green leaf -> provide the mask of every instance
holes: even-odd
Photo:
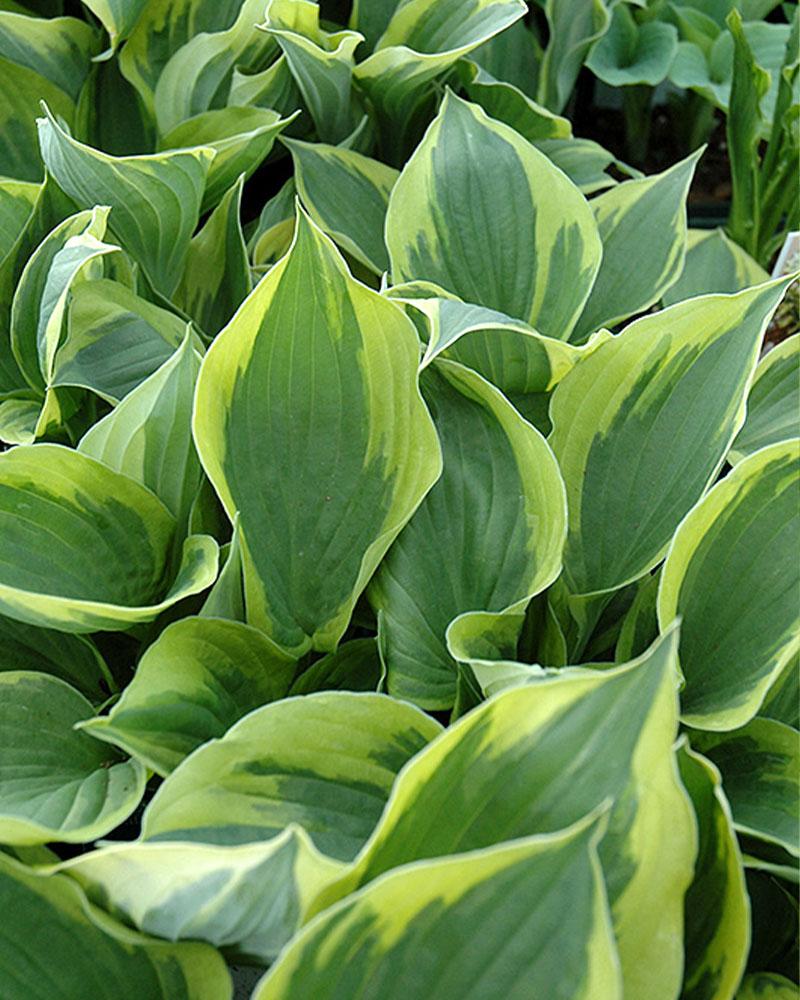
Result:
[[[120,747],[163,777],[201,744],[224,735],[229,728],[254,709],[286,695],[294,672],[294,662],[278,651],[260,632],[242,623],[210,618],[189,617],[171,624],[146,651],[137,666],[135,676],[109,714],[85,721],[81,728],[101,740]]]
[[[106,665],[95,645],[88,638],[34,626],[0,615],[0,671],[36,671],[53,676],[67,682],[93,703],[103,702],[116,686]]]
[[[736,994],[736,1000],[797,1000],[798,994],[797,984],[778,974],[766,972],[760,972],[746,976],[739,990]]]
[[[607,31],[592,48],[586,65],[598,78],[613,87],[639,85],[655,86],[663,81],[668,73],[678,48],[678,33],[675,26],[660,20],[653,20],[637,23],[629,7],[623,3],[613,7],[611,21]]]
[[[759,711],[759,715],[777,720],[796,729],[800,730],[800,651],[791,657],[769,689],[762,705]]]
[[[315,910],[394,867],[413,861],[476,849],[535,833],[553,832],[571,824],[608,798],[615,803],[600,851],[622,964],[626,995],[658,999],[676,996],[683,963],[682,932],[684,891],[691,881],[695,854],[694,817],[679,780],[672,748],[677,728],[676,657],[677,634],[673,630],[634,663],[600,672],[578,671],[508,689],[459,720],[402,771],[378,826],[349,873],[315,902]]]
[[[732,296],[707,296],[683,302],[630,324],[621,334],[601,344],[570,371],[555,389],[549,411],[554,428],[549,441],[558,459],[567,489],[569,509],[569,530],[564,558],[565,580],[574,595],[612,591],[639,578],[660,561],[679,522],[713,481],[744,415],[744,397],[753,372],[763,332],[786,287],[786,280],[762,285]],[[673,615],[661,619],[667,625]]]
[[[357,599],[390,544],[440,473],[441,461],[433,424],[419,395],[416,373],[419,346],[412,326],[397,306],[353,280],[332,244],[301,211],[291,252],[261,281],[211,347],[202,366],[196,393],[194,434],[201,460],[230,517],[239,511],[248,619],[295,656],[310,649],[333,650],[345,631]]]
[[[390,198],[386,232],[394,282],[428,279],[466,301],[493,309],[529,323],[546,336],[567,339],[588,296],[600,263],[601,246],[591,209],[580,193],[549,160],[504,124],[490,120],[480,108],[448,93],[438,116],[400,176]],[[520,218],[532,220],[530,225],[519,226]]]
[[[800,646],[796,595],[800,581],[800,566],[794,557],[800,544],[800,513],[796,499],[800,476],[800,444],[797,440],[766,447],[738,464],[684,519],[673,539],[662,573],[658,602],[658,616],[662,626],[679,614],[683,621],[680,650],[681,666],[686,682],[682,695],[683,716],[687,724],[703,729],[730,730],[743,725],[755,715],[770,685]]]
[[[444,472],[386,556],[368,591],[371,604],[382,613],[389,691],[429,709],[451,708],[455,696],[456,668],[446,648],[445,633],[452,620],[467,611],[517,611],[559,575],[565,528],[564,490],[553,455],[539,432],[523,420],[499,392],[477,374],[452,362],[436,362],[422,376],[423,394],[433,414],[444,455]]]
[[[240,533],[238,515],[235,515],[231,541],[227,548],[227,553],[224,564],[217,579],[208,594],[199,613],[201,617],[220,618],[235,621],[244,622],[246,618]],[[218,501],[208,480],[205,476],[197,497],[200,501],[206,491],[214,499],[219,507]]]
[[[728,238],[722,229],[717,228],[711,231],[692,229],[688,230],[687,249],[683,271],[675,283],[663,293],[663,304],[668,305],[699,295],[717,292],[734,293],[769,279],[769,275],[745,250]]]
[[[684,741],[678,751],[681,778],[691,798],[698,824],[699,847],[694,880],[685,897],[685,940],[686,962],[681,1000],[710,1000],[733,996],[744,970],[750,941],[750,913],[741,855],[734,830],[730,807],[723,790],[720,774],[716,767],[702,756],[692,751]]]
[[[146,775],[144,767],[74,729],[76,723],[94,714],[90,701],[63,680],[43,673],[24,671],[0,671],[0,714],[0,841],[18,844],[42,844],[51,841],[79,843],[106,835],[133,812],[144,794]]]
[[[91,995],[94,1000],[119,1000],[125,993],[151,1000],[231,1000],[232,988],[224,961],[214,949],[199,943],[176,944],[145,937],[121,925],[90,904],[74,880],[58,875],[44,875],[24,866],[0,853],[0,908],[4,914],[14,914],[0,941],[0,978],[11,987],[10,1000],[73,1000],[77,996]]]
[[[397,171],[380,162],[348,149],[323,144],[285,140],[294,161],[294,178],[300,196],[313,221],[344,250],[377,275],[389,269],[389,259],[384,240],[384,227],[390,192],[399,175]]]
[[[208,110],[180,123],[161,139],[159,146],[162,151],[203,146],[216,152],[209,168],[200,213],[213,209],[241,175],[247,180],[263,162],[271,151],[277,136],[297,115],[282,119],[277,111],[252,107],[229,107],[224,109]]]
[[[88,388],[112,404],[119,402],[160,368],[179,348],[186,333],[186,323],[174,314],[147,301],[121,283],[101,278],[72,285],[67,337],[55,355],[51,382],[53,386],[75,386]]]
[[[565,996],[575,1000],[618,1000],[622,996],[619,969],[596,846],[603,828],[590,819],[563,832],[526,839],[451,858],[404,867],[388,875],[323,914],[293,940],[254,992],[254,1000],[285,1000],[300,996],[329,1000],[347,1000],[357,995],[379,996],[384,1000],[429,996],[485,1000]],[[569,913],[563,911],[563,893],[567,886],[570,896]]]
[[[92,427],[79,443],[78,450],[144,485],[158,496],[177,521],[179,532],[183,530],[188,522],[189,510],[200,485],[201,470],[191,434],[191,419],[194,391],[201,360],[192,343],[191,333],[187,333],[181,347],[158,370],[135,389],[110,413]]]
[[[58,445],[36,444],[17,447],[0,455],[0,536],[3,540],[3,561],[0,570],[0,613],[28,623],[78,633],[129,627],[135,623],[148,621],[185,596],[198,593],[210,585],[217,571],[217,545],[208,536],[192,536],[184,545],[182,562],[170,587],[169,558],[175,531],[175,521],[157,497],[138,483],[75,451]]]
[[[110,57],[124,39],[128,36],[138,20],[147,4],[148,0],[81,0],[100,21],[108,34],[110,41],[110,50],[102,55],[106,58]]]
[[[46,118],[38,120],[40,144],[45,164],[59,185],[80,207],[87,208],[99,203],[111,206],[110,230],[140,264],[154,289],[168,297],[180,279],[191,236],[198,220],[209,165],[215,154],[213,150],[201,146],[195,149],[142,156],[112,157],[79,143],[60,128],[48,109]]]
[[[377,823],[396,776],[402,766],[442,730],[439,724],[412,706],[379,694],[332,692],[284,699],[251,712],[218,740],[207,743],[187,758],[163,783],[145,811],[141,826],[144,840],[183,840],[231,845],[261,841],[279,833],[292,822],[302,825],[318,849],[335,858],[348,860],[354,857]]]
[[[771,349],[759,362],[747,401],[747,417],[729,452],[728,461],[734,464],[751,455],[761,448],[780,442],[800,437],[800,332]]]
[[[297,677],[291,685],[291,695],[309,694],[324,690],[377,691],[381,683],[383,672],[377,640],[372,638],[352,640],[341,644],[337,650],[319,659]]]
[[[542,49],[538,36],[522,19],[517,21],[474,51],[470,57],[496,80],[508,83],[535,99]]]
[[[692,735],[692,743],[719,768],[732,811],[735,827],[742,833],[781,847],[795,857],[800,856],[800,841],[796,820],[800,806],[798,783],[800,776],[800,738],[793,728],[773,719],[756,718],[740,729],[724,733],[698,733]]]
[[[521,18],[527,6],[520,0],[404,0],[398,7],[378,42],[375,52],[355,68],[355,80],[374,111],[384,158],[393,163],[402,164],[425,126],[432,99],[432,83],[467,54]]]
[[[0,263],[4,262],[11,252],[20,233],[25,227],[32,214],[38,198],[41,186],[35,183],[6,179],[0,181]]]
[[[81,885],[93,902],[140,930],[171,941],[191,940],[204,941],[261,965],[270,963],[298,928],[300,917],[317,891],[339,873],[342,866],[318,852],[302,829],[293,825],[269,841],[232,847],[186,843],[152,843],[114,844],[82,855],[58,867]]]
[[[319,4],[305,0],[267,0],[263,30],[276,40],[286,59],[289,68],[313,120],[320,139],[330,143],[340,142],[352,131],[358,119],[351,94],[355,50],[364,38],[360,33],[348,30],[330,33],[319,28]]]
[[[380,37],[384,32],[401,0],[353,0],[352,10],[349,27],[361,33],[365,40],[365,46],[372,50]]]
[[[665,291],[678,277],[683,269],[686,244],[686,198],[701,151],[692,154],[663,173],[627,181],[600,195],[591,202],[603,244],[602,262],[590,295],[571,338],[579,342],[601,327],[610,326],[645,310],[660,299]]]
[[[248,240],[248,247],[254,267],[266,268],[287,253],[293,239],[296,211],[296,187],[292,176],[274,196],[265,203],[256,225]]]
[[[643,581],[637,592],[633,602],[623,621],[615,650],[615,662],[624,662],[643,653],[659,633],[656,604],[659,584],[659,574],[655,573]]]
[[[560,139],[538,139],[534,145],[542,152],[586,195],[615,186],[618,181],[606,170],[610,167],[631,177],[641,176],[639,172],[618,160],[613,154],[592,140],[576,138]]]
[[[541,0],[549,30],[549,38],[540,67],[537,95],[538,102],[558,113],[563,109],[571,94],[580,69],[591,47],[609,29],[610,15],[604,0]]]

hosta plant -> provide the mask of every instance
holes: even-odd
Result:
[[[0,997],[4,1000],[229,1000],[247,965],[259,973],[252,1000],[788,1000],[796,995],[800,485],[800,333],[764,354],[764,334],[796,274],[773,279],[725,234],[687,229],[686,200],[701,149],[660,173],[642,177],[572,133],[569,122],[486,69],[488,54],[519,51],[524,4],[512,0],[356,2],[347,27],[307,0],[87,2],[83,18],[50,3],[0,12],[1,110],[0,253],[0,597]],[[571,55],[554,30],[541,86],[567,87]]]

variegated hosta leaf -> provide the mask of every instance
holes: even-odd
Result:
[[[8,398],[0,401],[0,442],[11,445],[33,443],[36,439],[42,407],[42,400],[38,397],[32,399],[28,395],[24,396]]]
[[[624,618],[615,649],[615,662],[624,662],[641,654],[659,633],[657,610],[657,597],[660,578],[657,572],[643,580],[631,606]]]
[[[686,244],[686,198],[701,151],[697,151],[663,173],[625,182],[600,195],[591,202],[603,244],[602,260],[593,288],[571,338],[580,342],[597,329],[615,324],[645,310],[660,299],[663,293],[677,278],[683,268]]]
[[[743,421],[745,396],[755,365],[763,332],[788,283],[782,279],[730,296],[708,296],[689,300],[633,322],[619,335],[599,346],[569,372],[556,388],[549,410],[554,427],[550,440],[566,483],[569,509],[569,531],[564,558],[566,583],[575,595],[612,591],[642,576],[660,560],[678,524],[716,476],[733,437]]]
[[[171,130],[161,139],[159,146],[163,151],[201,146],[214,150],[215,155],[210,165],[201,207],[202,214],[215,207],[241,174],[246,181],[263,162],[271,150],[276,138],[296,115],[283,119],[277,111],[251,107],[229,107],[204,112],[184,121]]]
[[[214,584],[208,593],[199,612],[200,617],[221,618],[232,621],[245,622],[246,618],[241,540],[238,514],[234,518],[231,541],[226,547],[224,564]],[[218,505],[218,501],[209,482],[205,476],[195,502],[197,507],[193,508],[190,520],[194,532],[193,519],[197,518],[203,507],[203,498],[209,494]]]
[[[225,732],[249,712],[286,695],[294,673],[294,663],[274,647],[261,632],[239,622],[210,618],[190,617],[171,624],[140,659],[133,679],[107,716],[93,718],[81,726],[94,736],[124,749],[163,777],[175,768],[188,754],[207,741],[224,736]]]
[[[396,8],[376,46],[376,51],[357,66],[354,75],[359,87],[375,110],[384,157],[394,163],[402,163],[411,145],[418,139],[425,118],[420,115],[430,103],[430,84],[464,56],[521,18],[527,7],[522,0],[403,0]]]
[[[79,883],[92,901],[142,931],[170,941],[186,940],[205,941],[262,965],[271,963],[298,927],[300,918],[316,893],[341,872],[342,864],[319,853],[303,829],[293,825],[271,840],[230,847],[192,843],[145,843],[115,844],[82,855],[58,867]]]
[[[255,28],[263,16],[264,0],[239,0],[234,6],[235,20],[227,16],[224,30],[213,28],[188,36],[184,44],[175,50],[163,67],[154,88],[153,105],[159,132],[163,137],[187,120],[224,104],[235,64],[264,68],[277,49],[274,41]],[[231,10],[230,0],[223,0],[219,5],[228,16]],[[202,8],[208,6],[208,0],[195,0],[194,6]],[[169,19],[169,14],[161,14],[162,18]],[[127,72],[124,60],[122,72]]]
[[[374,691],[380,690],[384,672],[379,653],[377,640],[372,638],[350,640],[341,644],[336,651],[320,658],[296,678],[291,685],[291,695],[307,694],[324,690]]]
[[[480,108],[448,93],[434,123],[402,172],[391,194],[385,232],[395,282],[426,279],[470,302],[499,311],[530,324],[547,336],[567,339],[588,296],[600,263],[602,248],[592,212],[584,197],[551,162],[509,127],[488,118]]]
[[[740,832],[781,847],[795,857],[800,856],[800,839],[798,832],[797,816],[800,811],[800,736],[796,730],[776,720],[756,718],[740,729],[727,733],[693,733],[692,741],[720,770],[725,790],[731,806],[735,826]]]
[[[147,4],[148,0],[81,0],[99,19],[109,36],[111,50],[103,55],[110,56],[123,40],[129,35]]]
[[[133,480],[72,449],[50,443],[16,447],[0,455],[0,613],[28,623],[78,633],[127,628],[139,622],[150,621],[172,604],[209,586],[217,574],[217,543],[207,536],[193,536],[184,543],[182,562],[173,579],[170,563],[176,522],[165,506],[150,491]]]
[[[683,717],[688,724],[704,729],[729,730],[742,725],[755,715],[771,683],[800,646],[797,595],[800,584],[800,565],[795,557],[800,546],[800,512],[797,501],[800,478],[800,440],[765,447],[737,465],[685,518],[673,539],[661,577],[657,614],[662,625],[681,615],[680,661],[686,684],[682,694]]]
[[[252,283],[248,257],[240,222],[241,200],[244,177],[240,176],[236,183],[229,189],[197,235],[191,240],[183,274],[173,296],[173,302],[187,313],[207,335],[214,336],[223,328],[252,289]]]
[[[87,23],[72,17],[28,17],[23,6],[19,12],[0,10],[0,175],[32,181],[41,180],[43,170],[39,157],[35,123],[40,101],[46,100],[57,114],[71,124],[75,118],[78,97],[92,65],[91,58],[99,49],[99,36]]]
[[[368,838],[380,816],[396,776],[405,763],[441,732],[441,725],[412,706],[379,694],[331,692],[281,700],[253,711],[231,728],[222,739],[211,741],[194,752],[163,782],[141,820],[144,840],[182,840],[231,845],[261,841],[276,835],[292,822],[304,828],[318,849],[337,859],[351,860]]]
[[[538,139],[534,145],[542,152],[586,195],[612,187],[617,184],[617,180],[608,172],[610,168],[632,177],[642,177],[640,173],[618,159],[610,152],[594,141],[580,138],[556,139]]]
[[[175,352],[185,337],[186,323],[174,314],[147,301],[119,282],[101,278],[73,285],[67,321],[68,331],[64,342],[56,353],[51,380],[53,386],[75,386],[89,389],[111,403],[119,402],[164,364]]]
[[[446,650],[445,631],[452,620],[464,612],[516,610],[559,576],[565,528],[564,490],[553,455],[539,432],[525,421],[493,386],[474,372],[452,362],[438,361],[422,374],[423,395],[432,412],[443,450],[444,473],[393,545],[370,586],[369,600],[382,615],[389,691],[432,710],[452,707],[456,686],[456,666]]]
[[[433,424],[420,396],[417,381],[418,342],[412,325],[397,306],[353,280],[331,242],[300,212],[291,251],[258,285],[208,351],[197,386],[194,433],[201,460],[230,517],[239,511],[248,618],[293,655],[312,649],[333,650],[346,628],[357,599],[392,541],[441,472],[441,457]]]
[[[800,651],[797,651],[787,662],[769,689],[762,705],[759,710],[759,715],[767,718],[771,718],[784,723],[800,731]]]
[[[146,771],[137,761],[128,760],[115,750],[74,729],[76,723],[94,714],[90,701],[63,680],[43,673],[25,671],[0,671],[0,842],[16,844],[38,844],[54,841],[77,843],[93,840],[110,832],[133,812],[144,794]]]
[[[207,147],[141,156],[113,157],[80,143],[63,131],[48,110],[47,117],[38,120],[41,153],[47,167],[60,187],[83,209],[101,203],[111,207],[110,229],[124,247],[140,264],[154,289],[166,296],[170,295],[180,278],[190,239],[198,220],[207,174],[215,152]]]
[[[116,685],[99,651],[89,638],[38,627],[0,615],[0,672],[19,670],[38,672],[51,675],[67,682],[95,704],[105,701]]]
[[[24,229],[34,210],[41,189],[41,185],[27,181],[18,181],[11,179],[2,179],[0,183],[0,264],[4,261],[11,251],[20,233]]]
[[[744,981],[736,994],[736,1000],[797,1000],[798,992],[797,984],[783,976],[775,973],[755,973],[745,977]]]
[[[314,221],[346,251],[376,274],[381,274],[389,269],[389,259],[384,240],[385,217],[391,190],[398,177],[398,172],[382,163],[351,150],[329,145],[286,140],[294,162],[294,179],[303,203]]]
[[[73,1000],[78,996],[90,996],[95,1000],[119,1000],[125,994],[155,1000],[232,1000],[230,976],[220,955],[206,944],[192,943],[175,944],[137,934],[89,904],[82,890],[73,880],[61,875],[41,874],[0,853],[0,910],[14,919],[7,921],[0,943],[0,981],[14,991],[7,995],[14,1000]]]
[[[679,780],[672,748],[677,729],[677,634],[673,629],[636,662],[602,672],[582,671],[505,690],[461,719],[403,769],[378,826],[349,873],[316,901],[315,910],[398,865],[483,847],[530,834],[555,831],[575,821],[608,798],[614,801],[608,832],[600,849],[625,981],[625,995],[667,1000],[676,996],[683,966],[683,894],[691,881],[695,855],[694,817]]]
[[[355,50],[364,37],[357,32],[344,30],[333,33],[321,30],[319,23],[320,10],[317,3],[306,0],[267,0],[263,30],[278,43],[315,125],[317,133],[324,142],[336,143],[342,141],[353,129],[358,119],[351,92]]]
[[[759,362],[747,401],[747,417],[729,452],[728,461],[735,464],[759,449],[778,442],[800,437],[800,332],[771,349]]]
[[[274,196],[265,203],[255,227],[248,239],[248,247],[254,267],[265,270],[287,252],[291,244],[294,234],[297,193],[293,176],[280,189]]]
[[[486,1000],[565,996],[575,1000],[622,1000],[620,975],[597,848],[603,827],[590,819],[560,833],[526,839],[454,857],[410,865],[393,872],[321,915],[293,940],[254,992],[254,1000],[283,1000],[312,996],[317,1000],[348,1000],[357,995],[380,997],[384,1000],[419,1000],[431,996]],[[568,912],[562,903],[565,889],[570,895]]]
[[[571,94],[580,69],[591,47],[608,29],[610,22],[609,7],[603,0],[543,0],[542,4],[548,25],[549,38],[540,67],[536,100],[557,113],[561,112]]]
[[[252,106],[270,109],[289,115],[303,109],[303,99],[293,77],[285,55],[282,54],[264,70],[253,72],[246,72],[238,67],[234,68],[227,100],[227,107],[241,107]],[[294,128],[298,132],[310,128],[312,122],[301,119]]]
[[[714,1000],[733,997],[745,967],[750,939],[750,912],[741,854],[733,827],[731,812],[717,768],[702,756],[692,751],[684,741],[678,751],[681,778],[691,798],[698,824],[699,847],[694,880],[685,897],[685,967],[682,1000]]]
[[[202,472],[191,434],[191,419],[195,385],[202,361],[193,344],[191,332],[187,332],[182,345],[157,371],[138,386],[110,413],[93,425],[78,445],[78,451],[141,483],[158,496],[177,521],[179,533],[185,531],[191,505],[198,491]]]
[[[663,304],[668,305],[698,295],[716,292],[733,293],[770,279],[768,273],[743,249],[729,238],[721,228],[710,230],[688,229],[685,263],[679,278],[662,295]]]
[[[592,48],[586,65],[600,79],[613,87],[640,85],[656,86],[664,80],[668,73],[678,47],[678,31],[674,25],[658,18],[637,23],[629,5],[619,4],[613,7],[611,21],[607,31]]]

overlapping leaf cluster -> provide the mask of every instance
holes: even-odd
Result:
[[[526,37],[519,0],[358,1],[347,28],[329,22],[309,0],[86,0],[85,16],[62,16],[59,4],[0,4],[0,439],[0,574],[0,997],[227,1000],[232,963],[267,968],[253,1000],[581,998],[588,1000],[788,1000],[796,924],[800,488],[800,334],[761,357],[764,332],[793,277],[773,279],[728,235],[686,230],[686,199],[700,150],[662,173],[644,177],[573,133],[559,112],[588,48],[577,41],[588,17],[619,34],[644,5],[543,4],[552,31],[532,95],[499,69]],[[797,63],[779,81],[777,102],[793,100]],[[257,209],[243,227],[242,196]]]

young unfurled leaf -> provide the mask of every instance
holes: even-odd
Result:
[[[93,715],[92,705],[77,691],[61,679],[36,671],[0,671],[0,840],[5,843],[36,844],[58,841],[77,843],[93,840],[110,832],[133,812],[143,796],[147,774],[141,765],[75,729],[75,724]]]
[[[266,840],[294,822],[303,827],[319,850],[337,859],[352,860],[377,823],[396,776],[405,763],[442,731],[438,723],[412,706],[376,693],[327,692],[302,697],[286,698],[249,713],[219,739],[206,743],[188,757],[162,784],[143,816],[142,833],[144,840],[189,841],[232,845]]]
[[[658,19],[637,23],[629,5],[619,4],[613,8],[611,21],[606,32],[593,47],[586,64],[597,77],[612,86],[659,85],[667,76],[678,47],[678,32],[675,26]]]
[[[621,981],[601,871],[597,859],[597,843],[603,829],[596,820],[579,823],[566,831],[400,868],[322,914],[291,943],[255,991],[255,1000],[287,1000],[300,996],[329,1000],[346,1000],[366,990],[384,1000],[426,996],[433,987],[438,996],[488,1000],[501,996],[510,1000],[562,995],[578,1000],[621,1000]],[[563,891],[570,891],[569,912],[563,910]]]
[[[169,626],[146,652],[138,664],[136,674],[108,715],[88,720],[82,727],[94,736],[122,748],[163,776],[170,772],[192,751],[207,741],[224,736],[226,731],[247,713],[286,695],[294,672],[294,662],[274,647],[260,632],[242,623],[210,618],[185,618]]]
[[[686,685],[682,695],[682,712],[688,724],[704,729],[727,730],[743,725],[755,715],[769,687],[799,646],[797,594],[800,583],[800,565],[795,557],[800,545],[800,512],[797,501],[800,478],[800,444],[797,440],[766,447],[739,463],[684,519],[673,539],[662,573],[658,601],[658,617],[663,626],[679,614],[682,620],[680,659]]]
[[[489,119],[479,107],[447,94],[439,114],[397,181],[390,197],[386,233],[394,283],[423,279],[433,282],[463,299],[527,322],[543,334],[567,340],[586,301],[599,268],[602,249],[593,213],[583,196],[551,162],[506,125]],[[568,284],[560,279],[565,274],[572,276]]]
[[[762,334],[788,283],[783,279],[729,296],[707,296],[689,300],[638,320],[582,359],[557,386],[549,409],[554,428],[550,440],[566,484],[569,508],[569,532],[564,556],[565,579],[574,595],[612,591],[640,577],[660,561],[679,523],[713,480],[743,419],[745,394],[755,366]]]
[[[292,249],[255,289],[207,353],[196,389],[194,434],[201,460],[230,517],[239,512],[248,618],[288,651],[299,656],[308,649],[333,650],[346,627],[358,596],[390,544],[441,472],[441,460],[434,427],[420,396],[416,378],[418,342],[412,325],[396,305],[352,279],[336,250],[303,212],[299,214]]]

